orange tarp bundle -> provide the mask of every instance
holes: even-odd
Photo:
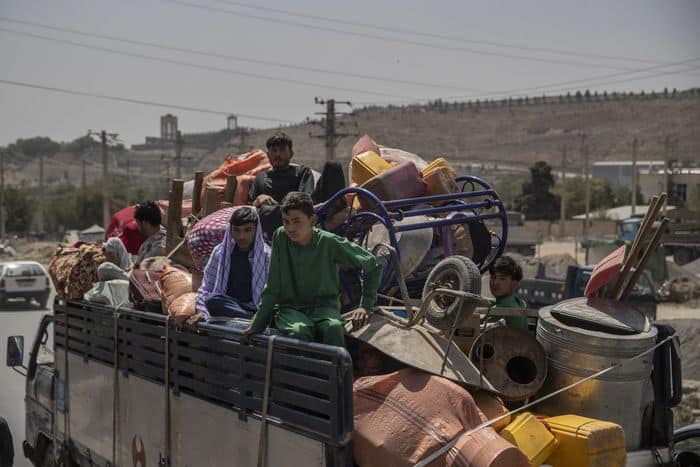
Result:
[[[353,447],[355,462],[360,466],[400,467],[413,465],[464,432],[486,421],[486,417],[477,406],[468,391],[452,381],[410,368],[384,375],[364,377],[356,380],[353,386],[354,420]],[[491,427],[486,427],[463,439],[445,455],[431,463],[429,467],[444,466],[471,466],[475,467],[498,466],[511,467],[528,466],[529,462],[522,452],[499,436]]]
[[[221,200],[223,200],[223,191],[226,185],[226,179],[228,175],[235,175],[237,178],[237,188],[234,197],[234,205],[248,204],[248,196],[255,177],[258,173],[270,170],[271,168],[266,152],[259,149],[257,149],[239,156],[228,156],[217,169],[205,176],[203,183],[203,187],[214,186],[221,188]],[[204,188],[201,195],[202,205],[204,205]]]

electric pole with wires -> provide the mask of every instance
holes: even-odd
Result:
[[[110,211],[109,169],[108,168],[108,143],[113,143],[118,142],[118,134],[114,133],[108,133],[104,130],[97,132],[88,129],[88,136],[99,136],[101,145],[102,165],[102,208],[103,227],[107,228],[111,216]]]
[[[351,101],[338,101],[334,99],[329,99],[325,100],[317,97],[313,101],[317,104],[326,106],[326,112],[316,112],[316,114],[325,116],[320,122],[316,122],[326,131],[320,135],[314,135],[309,132],[309,136],[319,138],[325,139],[326,161],[331,161],[335,159],[335,149],[342,138],[349,136],[358,136],[358,132],[350,133],[342,133],[337,130],[337,126],[344,126],[344,122],[337,122],[336,115],[347,115],[347,112],[336,112],[335,107],[336,104],[344,104],[352,107]]]

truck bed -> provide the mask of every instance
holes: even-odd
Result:
[[[68,415],[69,435],[76,449],[97,463],[111,462],[113,427],[117,425],[117,456],[131,458],[142,443],[150,465],[157,465],[160,457],[169,457],[172,465],[213,465],[237,459],[237,465],[255,465],[266,363],[267,336],[254,337],[252,345],[240,345],[241,330],[200,323],[197,333],[179,329],[164,315],[121,309],[117,318],[111,308],[82,301],[54,305],[56,363],[65,400],[57,403]],[[353,465],[349,442],[352,431],[352,364],[349,354],[342,348],[298,341],[279,336],[275,340],[268,411],[268,452],[286,452],[311,465]],[[57,420],[60,431],[64,431],[65,415]]]

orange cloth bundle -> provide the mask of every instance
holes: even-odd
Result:
[[[165,266],[158,283],[162,293],[162,309],[164,313],[168,313],[171,305],[174,301],[183,295],[192,291],[192,285],[191,274],[175,267]]]
[[[353,450],[356,463],[362,467],[369,466],[397,467],[413,465],[465,431],[478,425],[487,419],[477,406],[469,392],[452,381],[410,368],[385,375],[359,378],[353,385],[354,419]],[[492,428],[487,427],[472,435],[463,439],[444,456],[430,466],[446,465],[451,466],[525,466],[529,464],[526,457],[516,448],[498,436]],[[475,459],[480,462],[468,463]]]
[[[176,299],[171,303],[168,309],[168,314],[173,317],[174,317],[177,325],[181,325],[186,319],[195,314],[195,304],[197,293],[195,292],[187,292]]]
[[[228,156],[217,169],[206,175],[203,181],[203,188],[210,186],[221,187],[221,200],[223,200],[223,191],[226,185],[226,179],[228,175],[236,175],[238,184],[236,192],[234,196],[234,205],[238,205],[247,204],[248,196],[253,180],[258,173],[270,170],[271,168],[266,152],[259,149],[256,149],[248,153],[238,156]],[[201,200],[203,206],[205,190],[203,189],[201,195]]]

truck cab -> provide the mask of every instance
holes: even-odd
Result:
[[[34,339],[30,348],[27,367],[23,367],[24,353],[24,336],[13,336],[8,339],[7,365],[15,368],[20,367],[26,370],[25,393],[25,411],[26,415],[23,448],[24,456],[37,466],[50,465],[53,457],[52,444],[54,431],[55,387],[55,369],[53,339],[53,315],[44,315],[41,320]]]

